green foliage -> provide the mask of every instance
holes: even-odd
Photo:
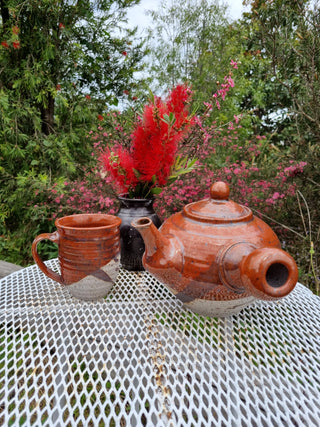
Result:
[[[320,41],[319,26],[319,10],[317,5],[313,11],[308,0],[301,0],[293,2],[287,0],[278,0],[274,2],[264,0],[252,1],[245,2],[252,7],[250,13],[246,14],[241,26],[245,31],[246,37],[243,44],[246,56],[250,59],[252,80],[263,89],[264,101],[260,100],[258,108],[249,98],[247,105],[255,109],[255,114],[264,120],[264,130],[273,133],[273,142],[289,145],[294,144],[303,144],[311,139],[319,140],[320,87],[318,82]],[[255,67],[257,63],[263,64],[263,68]]]
[[[189,159],[186,157],[182,158],[179,154],[175,160],[174,164],[173,164],[171,173],[168,179],[168,184],[171,184],[181,177],[183,175],[188,174],[196,169],[196,165],[197,159]]]
[[[215,121],[220,125],[233,120],[234,115],[238,115],[245,110],[249,133],[252,129],[252,121],[259,122],[254,113],[264,103],[266,82],[260,78],[264,68],[262,61],[251,64],[251,60],[245,55],[244,46],[247,31],[245,27],[236,22],[230,24],[226,17],[226,7],[213,0],[189,0],[183,3],[162,2],[158,11],[151,12],[155,29],[150,30],[149,43],[151,60],[149,65],[150,73],[158,85],[157,89],[166,90],[174,83],[182,81],[189,81],[194,92],[194,103],[198,112],[204,111],[203,101],[212,102],[212,95],[216,93],[225,82],[224,79],[226,72],[230,67],[230,61],[235,60],[239,63],[240,70],[236,72],[237,78],[237,85],[232,97],[228,97],[225,101],[223,112],[215,108],[210,116],[210,120]],[[259,68],[259,79],[254,79],[254,67]],[[249,136],[245,126],[241,133]]]
[[[319,283],[319,269],[320,219],[318,205],[320,194],[320,150],[319,146],[320,134],[320,84],[319,80],[320,66],[320,12],[318,3],[305,0],[294,1],[286,0],[247,0],[246,4],[252,8],[240,25],[246,37],[243,43],[245,53],[252,67],[251,80],[261,87],[264,95],[257,110],[249,97],[244,107],[254,108],[254,112],[260,119],[259,128],[269,133],[271,142],[277,145],[282,153],[284,148],[292,158],[309,162],[301,192],[306,201],[300,210],[298,202],[290,207],[289,213],[283,211],[283,219],[303,237],[294,241],[289,247],[296,253],[302,269],[304,283]],[[258,63],[263,64],[263,72],[253,65]]]
[[[151,56],[151,73],[161,89],[166,89],[182,81],[191,81],[194,92],[199,93],[199,100],[208,99],[208,93],[212,95],[217,90],[216,81],[223,76],[229,62],[228,53],[222,57],[221,53],[223,44],[222,37],[223,29],[227,22],[225,16],[225,6],[220,6],[218,2],[210,0],[189,0],[182,3],[162,1],[158,11],[152,11],[153,27],[149,35]]]
[[[101,99],[116,100],[127,86],[142,56],[142,51],[133,42],[134,30],[119,29],[119,23],[125,19],[125,10],[128,6],[136,4],[139,0],[113,1],[87,1],[69,2],[48,0],[44,1],[33,0],[26,2],[19,0],[8,0],[1,3],[2,25],[0,32],[2,38],[8,42],[9,48],[2,48],[1,62],[6,64],[6,70],[1,71],[1,80],[3,84],[30,95],[40,105],[47,103],[49,93],[55,98],[57,84],[64,85],[74,84],[79,94],[85,92],[98,95]],[[12,44],[13,39],[19,42],[19,48],[14,48]]]
[[[125,29],[126,9],[130,6],[136,4],[139,0],[97,0],[76,2],[49,0],[5,0],[0,2],[0,216],[1,236],[0,257],[20,263],[30,261],[30,244],[37,233],[52,229],[52,221],[48,215],[49,209],[40,209],[38,205],[44,206],[48,188],[54,184],[76,176],[80,178],[83,165],[90,165],[92,146],[87,137],[88,131],[97,129],[107,105],[117,104],[127,90],[134,91],[138,84],[134,77],[135,72],[142,69],[141,61],[144,55],[142,43],[134,40],[135,30]]]

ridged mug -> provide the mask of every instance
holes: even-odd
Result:
[[[120,229],[121,219],[115,216],[106,214],[77,214],[60,218],[55,221],[57,231],[38,235],[34,240],[32,246],[32,254],[35,261],[44,274],[56,282],[66,286],[71,294],[77,298],[87,300],[93,300],[104,297],[107,295],[116,279],[119,270],[120,260]],[[40,242],[47,239],[58,245],[58,253],[60,265],[60,274],[47,267],[38,254],[37,247]]]

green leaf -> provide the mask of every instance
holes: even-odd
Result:
[[[133,168],[133,171],[135,175],[138,179],[141,177],[141,173],[136,169]]]
[[[160,119],[167,124],[168,124],[168,126],[172,127],[175,123],[176,122],[176,118],[174,114],[175,113],[170,112],[169,116],[168,114],[164,114],[163,116],[164,117]]]
[[[178,155],[172,168],[171,173],[171,174],[168,179],[168,183],[170,184],[172,183],[182,175],[189,173],[196,168],[196,164],[197,160],[196,158],[192,159],[183,158],[182,159],[180,155]]]
[[[148,89],[150,98],[150,100],[154,105],[155,101],[155,97],[153,93],[150,89]]]
[[[151,189],[151,193],[157,195],[161,193],[163,189],[158,187],[153,188]]]

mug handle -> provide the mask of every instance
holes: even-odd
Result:
[[[37,251],[37,246],[40,241],[48,239],[49,240],[55,243],[59,243],[59,235],[57,231],[53,233],[44,233],[37,236],[34,240],[32,244],[32,255],[36,263],[42,272],[50,278],[55,281],[61,284],[64,284],[61,275],[58,274],[52,270],[47,267],[41,259]]]

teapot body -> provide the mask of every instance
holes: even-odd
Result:
[[[238,277],[237,270],[242,258],[252,249],[265,248],[281,248],[280,242],[274,232],[262,221],[255,216],[247,224],[239,223],[219,225],[207,223],[197,223],[180,213],[172,215],[160,228],[161,234],[169,239],[175,239],[179,244],[181,251],[181,256],[178,263],[169,269],[155,257],[148,257],[146,253],[143,260],[146,269],[160,281],[164,282],[170,291],[187,307],[199,314],[207,316],[215,316],[219,317],[234,314],[258,298],[242,286],[232,285],[228,279],[233,273]],[[266,296],[260,299],[270,299]]]
[[[210,198],[186,205],[182,211],[173,215],[163,223],[159,230],[146,218],[141,218],[133,223],[143,237],[146,248],[143,258],[143,266],[170,290],[184,305],[200,315],[218,317],[234,314],[257,299],[272,300],[282,298],[290,293],[298,281],[298,269],[292,257],[281,249],[279,240],[271,228],[259,218],[253,215],[251,209],[228,200],[229,188],[227,184],[218,182],[211,186]]]

